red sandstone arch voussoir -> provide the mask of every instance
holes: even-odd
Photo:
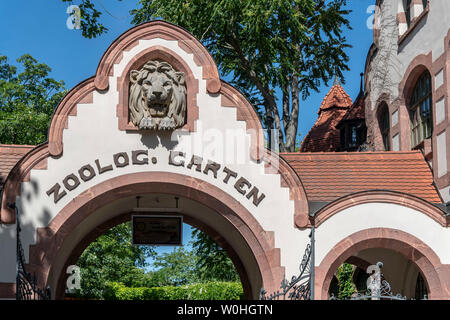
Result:
[[[274,247],[273,235],[263,229],[250,212],[246,209],[235,199],[218,188],[198,179],[178,174],[163,172],[146,172],[119,176],[103,182],[85,191],[74,199],[60,211],[46,227],[37,230],[37,240],[35,245],[30,246],[29,269],[36,273],[42,281],[41,285],[46,285],[52,270],[52,263],[56,259],[63,244],[68,235],[72,232],[79,223],[97,209],[119,198],[131,196],[138,194],[159,193],[164,193],[183,196],[198,202],[219,213],[232,224],[245,240],[256,260],[262,277],[264,287],[274,291],[284,276],[284,269],[281,265],[280,258],[280,250]],[[53,276],[58,278],[58,274]]]
[[[422,54],[414,58],[410,63],[404,74],[403,78],[399,84],[399,94],[404,100],[407,106],[409,104],[409,100],[411,96],[412,91],[418,79],[423,72],[427,70],[432,76],[432,53],[430,50],[430,53],[426,55]]]
[[[415,264],[421,272],[424,277],[428,290],[430,299],[441,299],[448,298],[449,285],[450,283],[448,274],[449,266],[441,264],[440,259],[432,249],[419,239],[407,233],[400,230],[385,228],[373,228],[356,232],[343,239],[333,247],[323,259],[318,267],[315,268],[315,286],[317,295],[316,299],[328,299],[328,292],[332,278],[338,267],[354,254],[362,250],[373,248],[384,248],[396,251]]]
[[[425,200],[409,194],[387,190],[369,190],[347,195],[336,200],[316,212],[314,219],[316,228],[317,227],[336,214],[350,207],[367,203],[389,203],[403,206],[414,209],[426,215],[444,227],[448,226],[449,221],[440,209]]]
[[[119,63],[122,58],[122,52],[127,51],[137,45],[139,40],[148,39],[159,37],[168,40],[177,40],[180,46],[188,53],[192,53],[197,64],[203,67],[203,79],[207,79],[207,89],[209,93],[215,93],[219,92],[221,84],[218,71],[214,60],[206,49],[197,39],[184,29],[164,21],[158,20],[139,25],[123,33],[118,39],[113,42],[104,54],[97,69],[95,80],[95,85],[98,90],[106,90],[108,87],[108,78],[112,73],[113,65]]]

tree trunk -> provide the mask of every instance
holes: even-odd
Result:
[[[296,138],[298,127],[299,105],[298,76],[294,74],[292,77],[291,92],[291,99],[292,99],[290,115],[288,124],[285,127],[285,144],[284,146],[287,152],[295,152],[295,146]]]

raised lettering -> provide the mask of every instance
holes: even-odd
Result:
[[[113,166],[112,165],[108,165],[104,167],[101,167],[101,165],[98,159],[96,159],[95,162],[96,165],[98,170],[99,174],[101,174],[108,171],[113,170]]]
[[[185,160],[176,161],[175,158],[177,157],[181,157],[184,159],[185,155],[185,153],[180,151],[170,151],[169,158],[169,165],[177,166],[181,166],[184,167],[184,161]]]
[[[115,165],[119,168],[120,167],[124,167],[128,165],[129,165],[129,158],[127,153],[125,152],[119,152],[121,153],[114,154],[113,157]],[[123,162],[120,162],[119,159],[122,158],[123,160]]]
[[[246,187],[251,188],[251,186],[250,182],[246,179],[242,177],[240,177],[236,182],[234,186],[237,191],[243,195],[245,195],[246,191],[242,188],[245,186],[248,186]]]
[[[223,172],[227,173],[226,174],[226,176],[223,181],[223,182],[227,184],[230,177],[234,177],[235,178],[237,177],[237,173],[231,170],[226,167],[224,167]]]
[[[215,162],[211,161],[208,160],[207,165],[206,165],[204,170],[203,173],[207,175],[209,171],[213,171],[214,177],[215,178],[217,178],[217,171],[220,169],[221,165]]]
[[[64,178],[63,183],[66,189],[70,191],[74,190],[76,188],[80,185],[80,181],[76,175],[72,174],[69,175]],[[73,182],[73,184],[72,185],[68,183],[71,179]]]
[[[258,194],[259,190],[257,187],[253,187],[249,193],[246,196],[249,200],[252,196],[253,198],[253,204],[256,206],[258,206],[261,201],[265,198],[265,194],[263,192],[258,198]]]
[[[203,159],[204,158],[194,155],[193,155],[190,162],[187,166],[188,169],[191,169],[194,164],[196,167],[195,171],[201,172],[201,167]]]
[[[145,157],[140,160],[139,161],[138,156],[143,155],[149,156],[148,155],[148,150],[134,150],[136,151],[132,151],[132,164],[135,165],[142,165],[150,163],[148,157]]]
[[[53,192],[54,198],[54,202],[55,204],[63,197],[67,194],[65,190],[64,190],[61,192],[59,192],[61,188],[60,184],[58,183],[56,183],[53,187],[46,192],[49,197]]]
[[[88,164],[80,168],[78,171],[79,174],[81,179],[85,182],[91,180],[96,174],[93,167],[92,166]],[[85,173],[87,170],[89,173],[87,176]]]

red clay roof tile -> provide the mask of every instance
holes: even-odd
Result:
[[[360,93],[353,104],[342,119],[341,121],[360,119],[365,119],[365,99],[363,93]]]
[[[351,152],[309,153],[282,153],[281,155],[297,173],[302,181],[309,200],[329,202],[345,195],[366,190],[375,190],[379,189],[396,191],[411,194],[433,203],[443,203],[433,183],[433,177],[429,167],[420,151],[411,151],[409,152],[361,152],[355,153]]]
[[[338,83],[339,84],[334,84],[324,98],[319,109],[318,114],[327,109],[335,107],[342,108],[346,108],[346,109],[352,105],[352,100],[348,94],[345,91],[342,86]]]
[[[36,146],[28,145],[10,145],[0,144],[0,187],[4,183],[9,173],[16,163],[28,152]]]
[[[352,100],[339,83],[335,83],[327,94],[323,100],[318,112],[319,116],[316,122],[304,139],[300,148],[300,152],[323,152],[336,151],[340,144],[340,131],[336,128],[339,123],[352,105]]]

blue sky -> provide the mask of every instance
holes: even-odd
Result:
[[[80,30],[69,30],[65,24],[69,16],[66,11],[71,3],[64,3],[60,0],[16,0],[12,1],[0,1],[0,30],[4,30],[0,35],[0,54],[8,57],[10,63],[14,64],[16,59],[26,53],[30,54],[40,62],[49,65],[52,69],[51,77],[64,81],[68,90],[83,80],[94,75],[99,61],[110,44],[121,34],[132,27],[128,12],[137,6],[137,0],[94,0],[98,8],[103,12],[102,19],[103,24],[109,29],[108,33],[94,39],[86,39],[82,37]],[[367,22],[371,17],[371,13],[367,12],[369,6],[375,3],[375,0],[348,0],[347,8],[353,11],[349,17],[352,29],[345,32],[346,38],[353,47],[347,50],[350,60],[349,64],[350,70],[343,74],[346,82],[343,86],[352,99],[356,99],[360,86],[360,74],[364,69],[366,56],[372,41],[372,31],[367,26]],[[306,100],[301,102],[299,128],[302,139],[317,119],[317,112],[323,98],[333,83],[322,84],[318,93],[314,92]],[[190,228],[185,228],[185,237],[187,243],[190,236]],[[171,247],[161,247],[161,251],[169,251]],[[73,1],[74,5],[79,2]]]

